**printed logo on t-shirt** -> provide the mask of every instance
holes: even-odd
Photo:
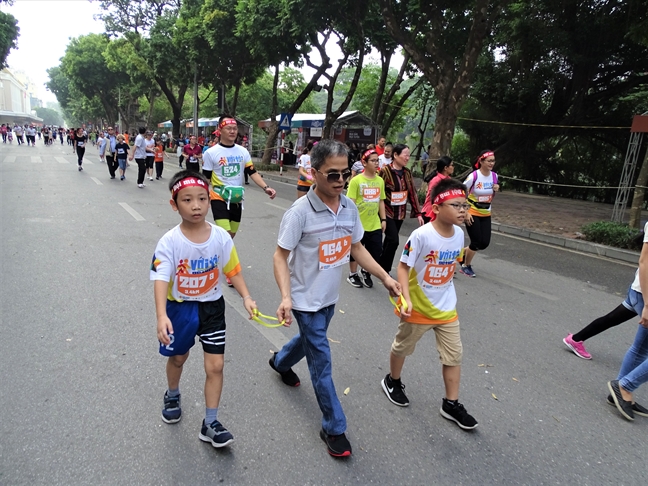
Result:
[[[202,258],[194,260],[181,259],[177,267],[176,274],[178,292],[186,298],[198,298],[207,294],[215,288],[218,282],[219,273],[218,268],[218,258],[215,254],[212,258]]]
[[[443,251],[433,250],[428,253],[424,259],[426,266],[423,276],[423,281],[420,285],[424,288],[429,287],[440,287],[445,285],[452,281],[454,275],[456,259],[460,256],[462,250],[450,251]]]

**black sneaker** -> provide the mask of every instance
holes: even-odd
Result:
[[[208,425],[207,425],[203,419],[200,435],[199,433],[199,439],[205,442],[210,442],[214,448],[219,448],[230,445],[234,440],[232,434],[217,420]]]
[[[271,368],[281,375],[282,382],[291,387],[296,387],[300,386],[300,381],[297,375],[290,369],[284,372],[277,370],[274,363],[277,353],[276,351],[269,361],[269,364]]]
[[[452,406],[447,399],[443,399],[440,413],[443,417],[456,423],[461,428],[465,430],[470,430],[476,428],[478,425],[477,421],[466,411],[464,405],[456,401]]]
[[[372,288],[373,286],[373,282],[370,274],[367,272],[363,270],[361,273],[361,277],[362,285],[367,288]]]
[[[347,282],[353,286],[354,287],[358,288],[362,288],[363,286],[362,280],[360,278],[357,273],[351,275],[347,278]]]
[[[648,409],[647,409],[641,405],[635,402],[636,403],[632,403],[632,409],[635,415],[637,415],[641,416],[648,417]],[[616,405],[612,396],[613,395],[608,395],[607,399],[607,403],[613,406],[617,406]]]
[[[344,433],[339,435],[328,435],[322,428],[320,431],[320,438],[326,443],[329,454],[334,457],[347,457],[352,455],[352,449],[350,443]]]
[[[180,394],[176,397],[169,397],[167,392],[165,392],[164,399],[164,407],[162,411],[162,420],[169,424],[178,423],[181,419],[181,415],[182,413],[180,403]]]
[[[607,383],[608,389],[609,389],[615,405],[621,414],[628,420],[633,421],[634,419],[634,413],[632,403],[623,399],[620,389],[618,380],[612,380]]]
[[[400,379],[396,380],[392,379],[390,374],[387,374],[381,382],[381,386],[388,399],[393,403],[398,406],[405,407],[409,405],[409,401],[404,392],[405,385],[401,381]]]

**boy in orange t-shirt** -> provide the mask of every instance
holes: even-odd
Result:
[[[164,157],[168,157],[164,149],[164,146],[161,140],[157,140],[154,152],[154,156],[156,175],[156,180],[160,180],[162,177]]]

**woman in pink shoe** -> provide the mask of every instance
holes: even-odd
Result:
[[[640,275],[642,258],[648,259],[648,254],[644,256],[648,240],[648,223],[645,224],[643,235],[643,245],[640,260],[640,264],[635,275],[635,279],[630,287],[626,298],[622,303],[609,313],[596,319],[578,332],[574,334],[568,334],[563,340],[566,346],[573,351],[575,355],[583,359],[591,360],[591,355],[585,348],[584,341],[605,331],[611,328],[619,325],[633,318],[638,315],[637,307],[634,303],[639,299],[643,300],[640,283]]]

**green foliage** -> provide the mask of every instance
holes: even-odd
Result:
[[[583,226],[582,231],[588,241],[624,249],[631,249],[633,250],[640,249],[641,243],[638,237],[642,233],[639,229],[631,228],[626,225],[608,221],[598,221]]]
[[[577,0],[517,0],[512,3],[495,26],[493,38],[488,51],[481,57],[469,102],[464,107],[462,116],[482,120],[495,120],[513,124],[485,123],[465,120],[458,123],[470,136],[473,155],[485,148],[494,148],[497,154],[497,170],[504,175],[551,183],[595,186],[591,190],[533,185],[534,192],[612,202],[617,191],[596,190],[596,186],[615,186],[618,182],[628,141],[628,129],[568,129],[563,126],[629,127],[632,115],[646,107],[646,85],[648,81],[648,60],[645,45],[634,41],[627,33],[642,22],[648,9],[648,0],[584,2]],[[517,183],[517,190],[527,190],[529,186]]]
[[[58,111],[49,108],[41,107],[36,107],[35,109],[37,116],[43,119],[43,124],[48,125],[62,126],[64,123],[63,119],[61,115]]]
[[[17,44],[16,42],[19,36],[19,29],[16,18],[9,14],[0,11],[0,69],[6,68],[6,60],[11,50],[16,48]]]

